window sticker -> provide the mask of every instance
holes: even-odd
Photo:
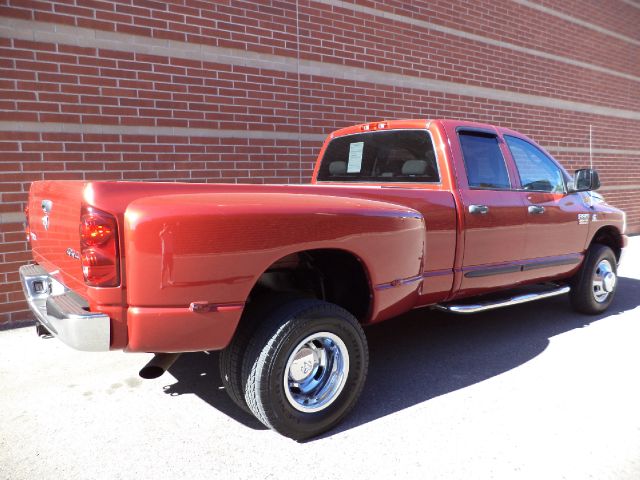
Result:
[[[355,142],[350,144],[348,161],[347,168],[347,173],[358,173],[361,171],[363,152],[364,142]]]

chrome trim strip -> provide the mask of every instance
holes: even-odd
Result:
[[[526,260],[522,260],[516,263],[488,266],[479,266],[463,267],[464,277],[469,278],[483,277],[487,276],[525,271],[536,269],[567,265],[579,264],[583,260],[583,255],[579,254],[568,254],[558,256],[548,257]]]
[[[451,313],[462,314],[470,314],[505,307],[556,296],[568,293],[570,290],[570,286],[563,286],[549,291],[537,293],[532,293],[514,296],[504,300],[493,302],[489,302],[465,305],[463,304],[451,304],[447,305],[437,304],[432,307],[435,309]]]
[[[398,279],[391,282],[384,283],[376,285],[375,288],[377,290],[385,290],[387,289],[410,284],[420,281],[426,278],[447,275],[452,275],[454,274],[453,270],[449,269],[442,270],[436,270],[427,272],[423,272],[422,274],[402,279]]]
[[[453,275],[454,273],[453,269],[445,269],[441,270],[436,270],[425,272],[423,272],[422,277],[425,278],[447,275]]]
[[[464,274],[464,278],[472,278],[483,277],[501,274],[514,273],[522,271],[522,265],[508,265],[496,267],[475,269],[466,271]]]
[[[522,269],[524,271],[550,267],[568,265],[572,265],[580,263],[582,259],[579,255],[574,257],[564,258],[559,259],[528,263],[523,264]]]
[[[23,290],[29,306],[38,321],[52,334],[71,347],[83,351],[108,351],[110,346],[110,319],[108,315],[97,312],[91,312],[87,310],[88,304],[83,298],[69,289],[50,275],[45,269],[38,265],[26,265],[19,268]]]

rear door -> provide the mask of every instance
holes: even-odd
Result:
[[[513,167],[509,163],[505,154],[503,142],[495,130],[457,127],[455,135],[457,141],[450,141],[455,158],[460,198],[462,205],[464,248],[462,264],[462,277],[459,295],[475,294],[516,283],[521,279],[521,268],[519,264],[524,254],[526,217],[521,195],[515,188]]]

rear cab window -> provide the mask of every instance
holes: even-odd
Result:
[[[390,182],[439,183],[440,179],[435,151],[431,137],[427,130],[387,130],[360,133],[338,137],[330,141],[323,156],[318,173],[317,181],[360,182],[385,183]]]
[[[496,135],[489,133],[463,130],[458,132],[469,188],[474,189],[504,190],[512,188],[505,160]]]

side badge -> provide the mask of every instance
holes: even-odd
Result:
[[[585,225],[589,223],[590,214],[578,214],[578,224],[581,225]]]

